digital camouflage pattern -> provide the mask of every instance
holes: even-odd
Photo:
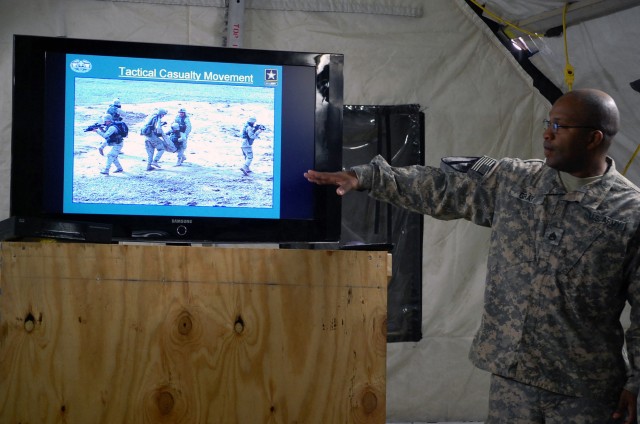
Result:
[[[621,423],[622,420],[612,420],[612,411],[616,410],[617,400],[595,400],[590,398],[561,395],[492,374],[491,379],[491,386],[489,398],[489,414],[483,424],[530,424],[534,423],[559,424],[579,423],[584,424],[608,424]]]
[[[631,325],[626,334],[627,350],[630,366],[626,370],[623,352],[624,336],[620,316],[627,300],[635,306],[640,299],[639,251],[640,191],[616,170],[613,161],[609,158],[609,170],[602,178],[568,194],[556,171],[538,160],[501,159],[482,158],[467,172],[448,171],[424,166],[393,168],[379,155],[370,164],[354,167],[362,189],[369,190],[374,198],[443,220],[466,219],[479,225],[492,227],[482,322],[471,347],[470,359],[478,367],[492,373],[561,394],[602,399],[617,398],[623,387],[637,394],[640,351],[640,316],[637,308],[631,308]]]

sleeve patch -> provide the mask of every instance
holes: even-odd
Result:
[[[497,160],[486,156],[483,156],[476,161],[471,168],[471,172],[478,174],[481,177],[483,177],[489,173],[494,167],[497,163]]]

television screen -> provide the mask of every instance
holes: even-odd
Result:
[[[341,166],[342,114],[342,55],[87,40],[15,35],[14,42],[11,215],[109,224],[113,226],[113,240],[152,239],[163,241],[313,242],[338,241],[340,229],[340,202],[333,189],[310,184],[301,176],[306,169],[338,170]]]

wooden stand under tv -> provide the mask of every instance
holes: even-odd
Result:
[[[153,423],[251,423],[385,423],[386,404],[386,298],[392,260],[387,252],[304,250],[35,242],[1,242],[0,253],[0,423]]]

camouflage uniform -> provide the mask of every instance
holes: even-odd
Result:
[[[145,147],[147,154],[147,170],[150,171],[155,167],[159,168],[160,166],[158,162],[161,158],[165,151],[164,142],[164,135],[161,118],[166,115],[166,110],[160,109],[158,113],[149,116],[143,128],[149,127],[152,130],[147,134],[143,134],[145,137]]]
[[[108,108],[106,113],[111,115],[113,119],[113,121],[122,121],[123,119],[121,115],[120,114],[121,102],[117,99],[115,99],[112,104]]]
[[[622,388],[637,394],[639,383],[637,370],[640,364],[640,315],[636,307],[631,311],[631,325],[626,334],[630,371],[627,375],[623,353],[624,336],[619,317],[627,300],[633,305],[639,305],[640,190],[617,172],[612,160],[608,157],[609,169],[602,178],[575,191],[567,193],[556,171],[538,160],[503,159],[499,161],[483,157],[463,172],[419,166],[393,169],[378,155],[370,164],[354,167],[361,187],[370,191],[373,197],[443,220],[463,218],[482,226],[492,227],[482,321],[471,348],[470,359],[478,367],[494,374],[559,394],[605,400],[618,399]]]
[[[181,108],[175,118],[174,123],[177,123],[179,126],[179,130],[182,134],[179,141],[179,145],[174,142],[176,146],[178,155],[178,160],[176,165],[180,165],[187,159],[184,153],[187,147],[187,141],[189,136],[192,129],[192,125],[189,117],[186,113],[186,109]]]
[[[103,174],[108,175],[112,165],[116,165],[116,170],[113,172],[122,172],[123,168],[118,158],[123,146],[123,139],[115,125],[112,124],[107,127],[106,131],[102,131],[100,128],[95,131],[106,140],[100,145],[100,151],[102,154],[102,149],[107,146],[112,147],[106,156],[106,161],[105,168],[100,172]]]
[[[177,158],[176,166],[180,166],[185,160],[185,154],[184,154],[186,146],[186,136],[182,133],[176,124],[177,129],[172,128],[172,130],[168,133],[169,139],[173,144],[176,148]]]
[[[261,132],[261,131],[255,127],[256,119],[257,118],[251,117],[245,124],[243,128],[242,135],[243,141],[241,145],[241,149],[243,154],[244,160],[244,165],[239,169],[246,175],[253,172],[250,170],[250,166],[253,160],[253,150],[252,146],[255,140]]]
[[[605,401],[596,399],[561,395],[492,374],[489,401],[489,415],[483,424],[530,424],[534,423],[557,424],[566,424],[570,423],[591,424],[622,423],[612,419],[612,413],[616,408],[618,399]]]
[[[186,115],[186,110],[183,108],[181,108],[176,116],[174,121],[180,125],[180,130],[184,135],[185,139],[189,139],[188,138],[192,129],[192,125],[190,119],[188,115]],[[185,115],[181,115],[182,112]]]

